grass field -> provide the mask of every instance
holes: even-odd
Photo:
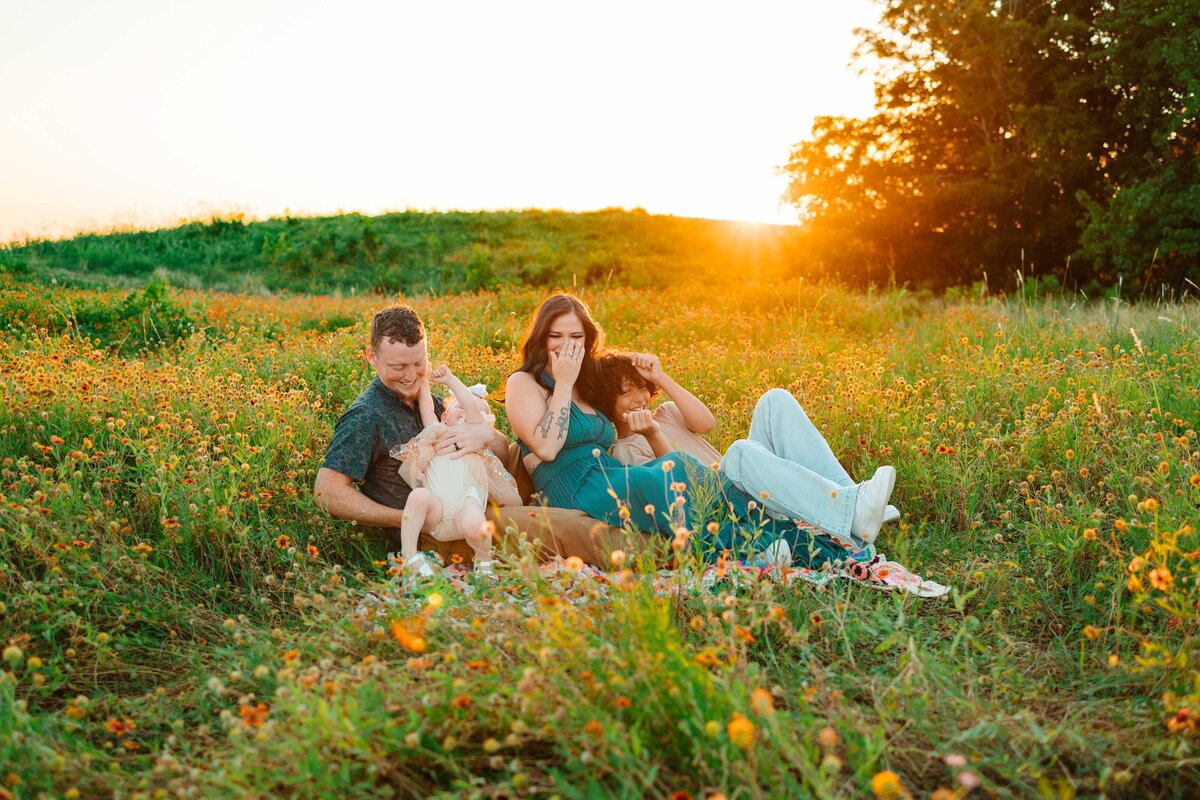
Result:
[[[784,589],[768,582],[656,596],[643,577],[653,565],[629,562],[618,587],[564,575],[547,579],[514,560],[502,582],[466,590],[438,581],[392,606],[381,634],[355,614],[366,591],[386,582],[381,538],[318,513],[310,488],[335,418],[371,377],[361,357],[367,320],[382,298],[244,296],[155,286],[135,291],[56,287],[7,279],[0,286],[0,609],[0,797],[841,797],[1185,797],[1200,791],[1200,641],[1200,447],[1200,308],[862,293],[801,281],[582,292],[615,344],[659,353],[671,373],[712,405],[720,424],[712,439],[722,448],[745,431],[757,395],[775,385],[795,392],[855,477],[894,463],[903,523],[881,535],[880,549],[954,591],[936,601],[881,594],[845,584]],[[465,377],[498,387],[515,364],[514,344],[544,289],[409,298],[427,320],[433,352]]]
[[[724,274],[751,276],[798,272],[805,261],[801,232],[795,227],[651,215],[639,210],[608,209],[583,213],[537,210],[492,212],[398,213],[370,216],[347,214],[319,218],[289,217],[247,222],[239,215],[227,215],[158,230],[109,231],[56,240],[19,242],[0,249],[0,270],[82,286],[121,284],[132,288],[163,277],[180,286],[263,294],[282,291],[311,293],[398,292],[444,293],[507,286],[597,285],[640,286],[661,285],[682,274],[694,278]]]

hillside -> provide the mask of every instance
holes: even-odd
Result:
[[[246,223],[241,217],[219,218],[160,230],[81,235],[71,239],[27,242],[0,249],[0,271],[82,285],[104,284],[139,285],[157,273],[187,288],[312,293],[349,292],[449,292],[507,285],[574,285],[608,283],[633,286],[662,285],[685,275],[692,277],[723,274],[762,276],[794,272],[802,262],[797,228],[652,215],[636,210],[611,209],[584,213],[533,210],[493,212],[397,213],[372,217],[356,214],[314,218],[291,217]]]

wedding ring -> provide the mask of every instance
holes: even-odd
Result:
[[[457,442],[453,442],[455,450],[461,450],[461,445]]]

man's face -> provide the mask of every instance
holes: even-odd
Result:
[[[427,365],[427,348],[425,338],[413,345],[385,337],[377,348],[368,347],[367,352],[368,361],[374,366],[382,383],[405,400],[414,400],[419,396],[421,380],[426,375]]]

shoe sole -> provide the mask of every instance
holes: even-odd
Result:
[[[872,479],[873,481],[882,471],[887,479],[887,489],[885,493],[884,507],[879,513],[877,523],[874,519],[857,535],[866,544],[873,544],[877,538],[883,523],[883,517],[886,512],[886,506],[894,488],[896,477],[896,470],[891,467],[879,467]]]

